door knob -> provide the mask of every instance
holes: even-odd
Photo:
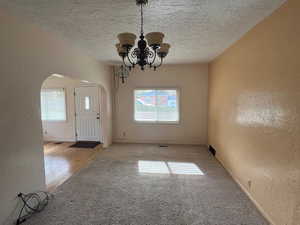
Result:
[[[100,117],[98,117],[95,119],[100,119]]]

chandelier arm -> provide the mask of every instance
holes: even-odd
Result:
[[[125,61],[125,57],[122,57],[123,65],[128,68],[131,68],[131,65],[127,65]]]
[[[135,50],[130,53],[132,54],[130,54],[133,59],[137,59],[137,49],[133,49]],[[136,65],[136,62],[135,63]]]
[[[148,64],[151,66],[152,66],[155,61],[157,56],[157,52],[155,48],[154,53],[153,59],[151,63]]]
[[[163,58],[162,57],[158,57],[160,58],[160,64],[158,64],[157,66],[153,66],[155,67],[155,69],[160,67],[163,63]]]
[[[134,54],[133,53],[136,49],[133,50],[133,52],[130,52],[130,50],[128,48],[127,51],[126,57],[131,65],[133,66],[137,64],[138,63],[133,62],[130,58],[130,55]]]
[[[127,58],[129,62],[132,66],[133,66],[137,64],[131,60],[129,55],[128,53]]]

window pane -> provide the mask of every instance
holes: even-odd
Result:
[[[156,121],[157,119],[156,106],[155,108],[156,102],[155,90],[136,90],[135,93],[135,120],[138,121]]]
[[[42,89],[41,94],[41,110],[42,120],[46,120],[46,111],[47,113],[46,104],[46,94]]]
[[[42,89],[41,94],[41,106],[42,120],[53,121],[65,121],[66,119],[65,98],[65,94],[64,89]]]
[[[85,96],[85,110],[88,110],[86,111],[90,110],[90,96]]]
[[[146,121],[155,122],[179,122],[178,101],[177,90],[170,90],[158,89],[156,90],[135,90],[135,114],[134,116],[136,121],[141,121],[148,122]]]
[[[160,121],[171,122],[178,121],[179,117],[178,112],[177,95],[177,91],[175,90],[157,90],[157,120]]]

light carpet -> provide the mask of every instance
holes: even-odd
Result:
[[[268,225],[267,221],[262,217],[253,204],[213,156],[209,154],[206,148],[198,146],[172,145],[166,148],[161,148],[157,145],[133,144],[116,144],[99,154],[95,161],[68,180],[55,191],[55,197],[45,210],[28,220],[24,225]]]

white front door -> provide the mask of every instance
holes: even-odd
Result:
[[[76,133],[77,141],[100,141],[100,114],[99,91],[99,87],[80,87],[75,89],[75,99]]]

